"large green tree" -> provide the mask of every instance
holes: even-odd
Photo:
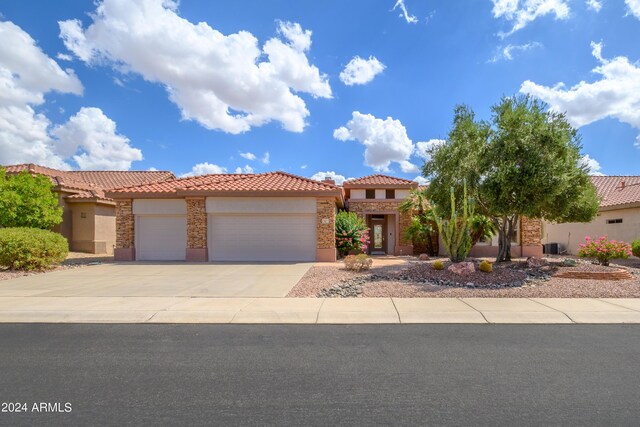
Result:
[[[0,167],[0,227],[25,227],[45,229],[49,229],[62,222],[62,208],[58,206],[58,200],[52,189],[52,184],[47,177],[39,175],[34,176],[25,171],[14,175],[7,175],[4,169]]]
[[[561,222],[586,222],[592,220],[598,209],[598,200],[596,191],[588,175],[588,168],[582,160],[580,138],[576,131],[568,122],[564,114],[550,111],[545,104],[527,96],[506,97],[492,107],[492,116],[489,122],[476,120],[472,110],[465,106],[456,107],[453,125],[447,143],[434,148],[431,153],[431,158],[424,166],[423,173],[432,180],[427,192],[430,199],[440,206],[448,198],[451,186],[459,193],[464,179],[468,183],[470,193],[475,200],[477,210],[491,219],[498,231],[499,243],[498,261],[510,260],[511,241],[518,219],[522,216]]]

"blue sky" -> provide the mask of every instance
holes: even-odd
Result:
[[[455,104],[468,103],[480,118],[489,118],[490,106],[502,96],[528,92],[567,114],[582,136],[585,153],[595,173],[615,175],[640,173],[640,0],[611,0],[337,1],[242,1],[224,2],[148,0],[62,1],[22,1],[0,2],[0,154],[0,164],[31,162],[72,169],[167,169],[179,175],[191,173],[282,170],[309,177],[334,172],[339,179],[381,172],[412,179],[417,177],[428,147],[447,137]]]

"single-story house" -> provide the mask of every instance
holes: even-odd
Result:
[[[337,211],[342,208],[359,214],[367,223],[370,229],[369,255],[413,255],[413,244],[404,238],[404,231],[411,223],[411,214],[398,211],[400,205],[418,185],[414,181],[383,175],[373,175],[345,181],[342,187],[330,179],[317,181],[283,172],[270,172],[259,174],[216,174],[176,179],[106,191],[104,195],[116,201],[116,260],[180,260],[204,262],[209,261],[335,261],[337,257],[335,242],[335,220]],[[512,256],[542,255],[540,221],[523,219],[519,225]],[[493,256],[497,254],[497,242],[486,242],[475,246],[476,256]]]
[[[173,173],[165,171],[64,171],[31,164],[14,165],[4,166],[7,174],[16,174],[25,171],[34,175],[43,175],[48,177],[54,186],[53,190],[57,195],[59,204],[63,209],[63,222],[53,229],[62,234],[68,241],[71,250],[98,254],[112,254],[116,239],[115,201],[105,196],[105,191],[116,188],[164,181],[175,178]]]
[[[586,236],[593,237],[608,236],[608,238],[620,241],[630,242],[636,239],[640,239],[640,176],[592,176],[591,178],[600,198],[600,204],[597,216],[594,220],[588,223],[558,223],[544,222],[543,227],[543,243],[549,244],[548,248],[552,248],[555,244],[559,244],[559,252],[576,255],[579,248],[579,244],[584,242]]]
[[[418,184],[412,181],[380,175],[375,175],[345,182],[343,187],[338,186],[331,180],[318,181],[282,172],[272,172],[259,174],[217,174],[177,179],[107,191],[106,196],[115,200],[117,229],[115,256],[117,260],[253,261],[332,261],[336,260],[335,233],[335,219],[338,209],[347,209],[357,212],[371,225],[372,237],[369,252],[375,254],[412,254],[412,245],[401,237],[410,220],[409,214],[398,213],[398,206]]]

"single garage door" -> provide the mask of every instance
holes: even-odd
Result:
[[[186,216],[182,215],[137,215],[135,227],[136,235],[136,259],[141,260],[185,260],[186,256],[187,236],[187,225]]]
[[[214,214],[209,216],[209,259],[213,261],[314,261],[316,257],[316,225],[315,214]]]

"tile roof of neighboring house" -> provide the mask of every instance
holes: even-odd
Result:
[[[74,193],[64,198],[71,202],[86,201],[114,202],[106,196],[104,191],[126,186],[139,185],[175,179],[175,175],[171,172],[165,171],[64,171],[32,164],[20,164],[3,167],[9,174],[26,171],[30,173],[43,175],[48,177],[54,186],[62,188],[64,192]]]
[[[325,193],[342,197],[342,191],[338,186],[278,171],[259,174],[214,174],[183,178],[145,185],[128,187],[109,191],[108,195],[112,197],[121,197],[132,194],[141,195],[163,195],[180,193],[186,195],[196,193],[222,193],[231,192],[236,194],[243,193],[279,193],[283,192],[310,193]]]
[[[18,173],[23,171],[48,176],[54,185],[58,185],[75,189],[86,190],[97,190],[97,191],[161,181],[175,178],[174,173],[167,171],[64,171],[41,166],[33,164],[22,164],[18,165],[12,165],[4,167],[8,173]]]
[[[409,180],[380,174],[371,175],[360,178],[348,180],[343,183],[344,188],[345,187],[380,186],[386,186],[417,187],[417,182]]]
[[[600,208],[606,208],[631,204],[640,204],[640,176],[592,176],[591,178],[593,183],[596,187],[598,194],[601,197]]]

